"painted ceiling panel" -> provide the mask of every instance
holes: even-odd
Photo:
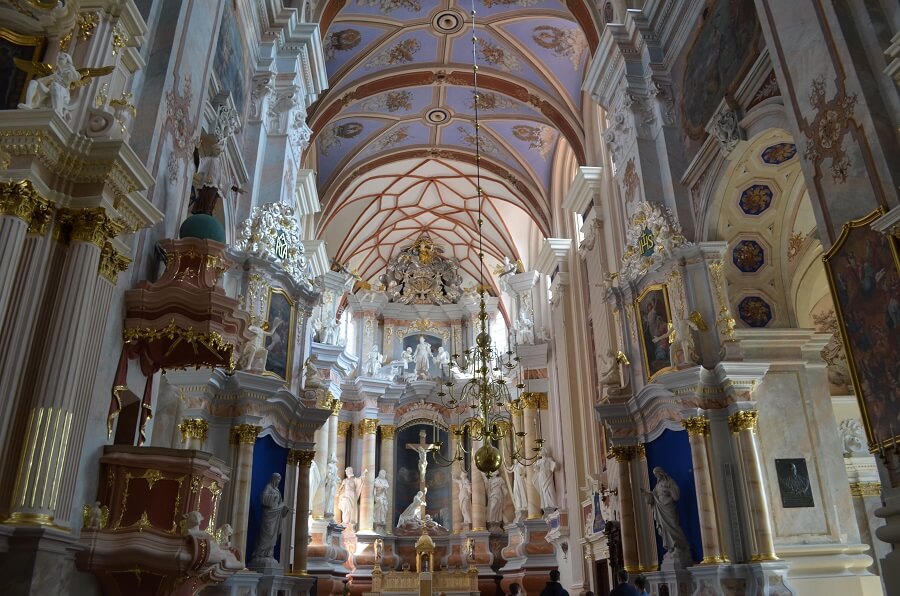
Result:
[[[320,134],[317,142],[318,156],[318,168],[320,179],[320,183],[329,180],[336,166],[349,154],[366,143],[392,122],[374,118],[355,118],[344,118],[333,123]]]
[[[365,25],[355,23],[351,24],[338,25],[326,34],[323,39],[323,46],[326,68],[330,80],[334,78],[337,72],[355,56],[366,55],[374,48],[377,41],[394,29],[393,27]]]

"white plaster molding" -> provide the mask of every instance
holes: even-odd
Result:
[[[896,206],[871,224],[872,229],[885,234],[890,234],[896,237],[900,237],[900,206]]]
[[[733,151],[744,138],[744,134],[740,126],[740,118],[738,114],[737,109],[730,104],[727,98],[723,98],[718,108],[710,120],[706,127],[706,131],[718,141],[720,151],[726,157]]]
[[[326,249],[324,240],[303,240],[302,242],[304,249],[310,268],[310,273],[313,278],[318,277],[329,270],[330,261]]]
[[[305,169],[297,170],[295,195],[296,203],[296,209],[298,217],[302,218],[303,216],[318,213],[321,209],[321,204],[318,195],[315,177],[316,175],[315,170]]]
[[[562,264],[564,260],[568,255],[572,248],[573,240],[566,238],[546,238],[537,258],[535,266],[537,270],[546,275],[553,275],[558,265]]]
[[[599,206],[600,192],[602,188],[602,167],[593,167],[581,166],[579,170],[571,184],[562,202],[562,207],[579,215],[584,214],[593,199],[595,208]]]

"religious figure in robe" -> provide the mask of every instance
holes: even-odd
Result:
[[[492,524],[494,523],[502,525],[503,521],[504,497],[507,491],[505,481],[499,474],[495,474],[486,480],[486,484],[488,492],[487,515],[487,521]]]
[[[387,476],[386,470],[382,469],[374,482],[374,523],[375,527],[385,527],[387,523],[388,507],[389,506],[388,493],[390,486]]]
[[[652,472],[658,481],[652,491],[645,492],[645,500],[651,507],[656,528],[666,552],[665,558],[690,559],[690,547],[686,536],[680,525],[677,509],[677,502],[680,498],[680,490],[676,482],[661,467],[655,467]]]
[[[430,344],[426,341],[424,337],[420,335],[418,344],[414,354],[415,368],[417,378],[427,378],[430,366],[430,362],[433,357]]]
[[[409,506],[403,511],[398,519],[397,528],[409,525],[417,527],[422,526],[426,503],[425,497],[428,489],[424,489],[417,492]]]
[[[379,351],[377,346],[373,345],[365,361],[364,373],[368,376],[375,376],[381,369],[383,365],[384,357]]]
[[[521,461],[516,460],[507,470],[513,477],[512,490],[512,498],[516,515],[516,521],[520,521],[523,516],[523,512],[527,512],[528,506],[527,500],[526,477],[526,469],[524,465]]]
[[[278,488],[281,478],[280,474],[274,473],[260,496],[260,500],[262,511],[257,537],[256,547],[252,557],[252,561],[257,561],[278,564],[274,559],[274,550],[282,525],[282,518],[286,517],[291,511],[283,502],[281,493]]]
[[[328,462],[324,481],[323,498],[323,514],[326,519],[333,518],[335,503],[335,498],[340,480],[334,454],[332,454]]]
[[[556,463],[544,449],[539,458],[533,466],[534,474],[533,482],[539,493],[541,502],[541,508],[545,513],[554,511],[557,509],[555,493],[554,476],[554,472],[556,468]]]
[[[314,507],[316,496],[321,484],[322,477],[318,465],[315,460],[312,460],[310,464],[309,479],[309,510],[312,511]]]
[[[359,499],[361,486],[363,479],[355,477],[352,467],[345,468],[345,477],[341,483],[339,491],[338,505],[341,512],[341,524],[355,530],[357,523],[357,507]],[[365,469],[363,476],[368,472]]]
[[[472,491],[470,482],[465,471],[461,469],[458,477],[454,479],[457,486],[459,507],[464,524],[471,524]]]

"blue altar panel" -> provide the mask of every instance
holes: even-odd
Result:
[[[256,547],[256,539],[260,521],[261,512],[260,497],[263,490],[270,480],[272,474],[277,472],[283,476],[279,489],[284,496],[284,479],[287,461],[288,448],[279,446],[269,435],[257,439],[254,449],[250,496],[250,510],[248,526],[247,552],[244,556],[245,563],[249,561]],[[275,558],[280,560],[280,537],[275,549]]]

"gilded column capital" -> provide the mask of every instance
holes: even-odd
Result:
[[[743,410],[734,413],[728,417],[728,422],[730,430],[734,433],[744,430],[756,431],[758,424],[758,411],[754,410]]]
[[[293,453],[296,459],[297,464],[301,467],[310,468],[313,461],[314,461],[316,452],[313,450],[291,450],[290,453]]]
[[[366,434],[376,434],[378,425],[378,420],[371,418],[367,418],[360,421],[358,425],[358,433],[360,437]]]
[[[396,430],[396,425],[380,425],[379,427],[381,430],[382,440],[392,440],[395,438]]]
[[[125,228],[124,224],[114,220],[108,216],[104,208],[100,207],[80,209],[60,209],[57,213],[57,217],[60,224],[69,228],[69,239],[73,241],[80,241],[89,242],[102,249],[105,243],[120,234]]]
[[[116,284],[119,273],[124,272],[129,266],[132,261],[129,257],[124,256],[115,249],[110,242],[106,242],[101,250],[98,272],[111,283]]]
[[[637,452],[637,447],[630,445],[615,445],[610,448],[608,455],[614,458],[619,462],[626,462],[631,460]]]
[[[337,431],[339,437],[347,437],[352,427],[352,422],[348,421],[338,421],[338,427]]]
[[[466,425],[462,424],[451,424],[449,427],[449,431],[451,435],[459,436],[463,435],[465,431]]]
[[[262,429],[260,426],[249,424],[241,424],[232,427],[230,434],[230,443],[236,445],[245,444],[254,445],[259,433]]]
[[[705,416],[692,416],[682,420],[682,425],[687,431],[690,436],[705,436],[710,434],[710,420]]]
[[[340,400],[334,400],[331,402],[330,407],[331,411],[331,415],[338,416],[342,410],[343,404]]]
[[[14,216],[28,223],[28,233],[44,234],[53,208],[52,204],[35,190],[31,181],[26,179],[21,181],[10,181],[0,182],[0,214]]]
[[[546,392],[523,392],[520,399],[524,409],[537,409],[546,410],[548,407],[548,398]]]
[[[179,426],[182,437],[182,442],[187,442],[188,439],[197,439],[204,442],[206,440],[209,428],[209,423],[205,420],[201,418],[186,418],[188,419],[183,419]]]

